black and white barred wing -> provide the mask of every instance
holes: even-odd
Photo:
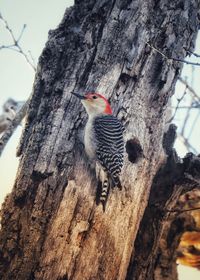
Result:
[[[97,150],[96,154],[98,160],[103,167],[108,173],[111,177],[114,185],[120,184],[119,177],[123,164],[124,149],[124,145],[123,134],[124,129],[120,121],[115,117],[111,115],[104,116],[96,117],[94,125],[97,142]]]

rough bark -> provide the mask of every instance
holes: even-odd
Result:
[[[130,262],[126,280],[127,279],[153,279],[158,280],[162,279],[169,280],[177,280],[176,261],[176,248],[177,250],[182,235],[184,231],[197,229],[196,224],[193,218],[185,213],[183,215],[182,210],[178,207],[179,199],[182,194],[191,190],[194,188],[200,188],[200,158],[188,153],[182,162],[177,156],[175,150],[168,147],[166,151],[168,155],[167,162],[160,169],[154,178],[147,207],[141,222],[135,243],[134,253]],[[168,132],[173,131],[172,126],[171,126]],[[171,135],[175,133],[170,133]]]
[[[91,0],[89,1],[75,1],[75,6],[67,10],[61,23],[57,29],[49,32],[49,39],[39,61],[32,96],[29,107],[26,126],[18,152],[21,157],[17,178],[12,192],[4,203],[2,218],[0,257],[0,279],[110,279],[123,279],[130,276],[127,272],[130,258],[134,259],[133,246],[148,200],[153,178],[166,158],[162,146],[162,141],[166,120],[165,113],[168,101],[174,91],[174,87],[180,72],[181,64],[172,60],[168,61],[161,55],[147,45],[147,41],[164,52],[170,57],[184,58],[188,50],[192,50],[198,27],[197,0],[155,1],[125,1]],[[115,114],[124,123],[127,152],[122,177],[123,190],[111,190],[105,212],[95,203],[96,183],[93,172],[87,162],[82,143],[82,132],[86,119],[86,115],[80,103],[69,93],[74,90],[85,92],[90,90],[102,93],[109,98]],[[160,232],[155,236],[149,235],[151,242],[155,242]],[[142,264],[138,264],[136,270],[141,271]],[[151,279],[144,275],[137,279]],[[155,210],[150,215],[157,215]]]

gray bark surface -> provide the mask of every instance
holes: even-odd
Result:
[[[168,102],[174,91],[175,84],[180,73],[181,63],[166,59],[146,44],[148,42],[160,49],[170,57],[184,58],[189,50],[193,50],[198,27],[198,0],[154,1],[125,1],[91,0],[89,1],[75,1],[75,6],[66,10],[63,20],[57,29],[50,31],[48,40],[40,58],[34,84],[32,97],[29,106],[26,126],[18,152],[21,157],[17,178],[12,192],[5,201],[2,212],[2,227],[0,237],[0,279],[42,279],[86,279],[122,280],[126,278],[133,279],[151,279],[146,275],[136,278],[128,268],[130,261],[134,259],[134,243],[148,200],[154,176],[166,159],[162,144],[166,120],[166,110]],[[91,91],[99,92],[109,98],[115,115],[122,120],[125,127],[125,138],[127,142],[127,151],[122,176],[122,191],[115,189],[110,193],[105,212],[95,203],[96,191],[96,183],[93,170],[89,167],[82,142],[83,129],[86,121],[86,113],[78,100],[71,95],[72,91],[84,92]],[[152,242],[161,234],[148,236]],[[137,265],[136,271],[141,271],[143,263]]]

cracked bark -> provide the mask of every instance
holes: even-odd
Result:
[[[135,244],[134,253],[130,262],[126,280],[127,279],[154,279],[177,280],[176,261],[176,251],[182,234],[188,230],[198,230],[194,220],[189,214],[176,211],[178,208],[179,199],[182,194],[196,188],[200,188],[200,158],[191,154],[186,155],[182,162],[177,156],[175,150],[171,149],[168,149],[168,157],[167,161],[158,171],[153,181],[149,198],[148,204],[145,210],[143,218],[141,221]]]
[[[39,60],[33,91],[28,111],[27,122],[18,151],[21,160],[15,184],[12,192],[5,201],[2,212],[2,227],[0,237],[0,279],[125,279],[148,279],[148,270],[152,278],[155,266],[154,259],[158,249],[155,245],[153,252],[147,252],[148,263],[146,271],[137,277],[144,267],[144,261],[138,263],[133,272],[134,264],[143,252],[134,249],[134,239],[138,239],[145,220],[144,210],[148,212],[151,220],[160,215],[157,210],[148,211],[149,192],[154,190],[155,175],[167,159],[162,146],[162,140],[165,127],[167,102],[174,92],[174,87],[182,66],[180,62],[168,61],[146,45],[147,41],[151,42],[170,56],[174,56],[183,59],[188,51],[193,49],[198,27],[198,1],[150,1],[91,1],[75,1],[75,6],[66,10],[63,20],[56,30],[50,31],[48,40]],[[73,91],[96,91],[108,96],[117,117],[121,119],[126,129],[125,135],[128,145],[122,177],[123,190],[111,190],[105,213],[95,204],[96,184],[93,171],[89,167],[82,143],[82,134],[86,119],[86,115],[80,103],[69,93]],[[165,221],[159,217],[154,234],[144,231],[153,245],[159,241]],[[170,201],[171,208],[182,191],[175,187],[170,189],[165,200]],[[134,163],[127,159],[135,159],[135,150],[131,152],[132,143],[137,143],[136,157],[141,157]],[[162,184],[160,193],[164,195]]]

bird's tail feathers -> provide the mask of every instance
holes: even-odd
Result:
[[[107,179],[105,179],[103,183],[102,181],[102,187],[100,197],[100,199],[99,199],[102,204],[104,212],[105,210],[105,206],[107,201],[110,188],[109,180]]]
[[[104,212],[105,210],[105,208],[109,193],[110,189],[110,188],[117,187],[121,190],[122,188],[121,183],[119,177],[115,177],[113,178],[109,177],[107,178],[102,182],[100,196],[99,200],[101,203],[103,207]]]
[[[98,179],[97,192],[96,198],[96,202],[97,204],[101,203],[103,207],[104,212],[105,211],[105,207],[107,202],[110,189],[111,188],[117,187],[121,190],[122,188],[119,176],[119,174],[112,175],[108,173],[105,169],[100,167],[97,164],[96,167],[96,175]]]

